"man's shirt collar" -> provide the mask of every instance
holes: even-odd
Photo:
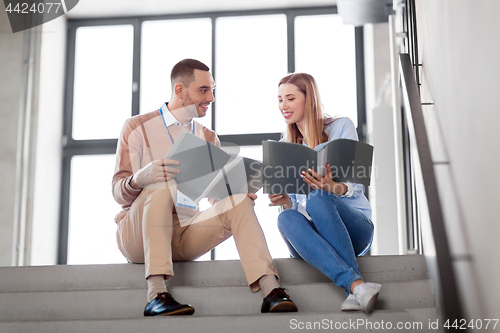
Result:
[[[174,125],[182,126],[182,125],[174,116],[170,111],[168,108],[168,103],[165,102],[162,106],[161,109],[163,113],[164,120],[167,127],[171,127],[169,126]],[[187,124],[184,126],[191,126],[193,121],[193,119],[191,119],[191,121]]]

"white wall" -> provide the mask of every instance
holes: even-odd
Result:
[[[434,0],[416,0],[418,34],[421,62],[423,66],[422,101],[434,101],[434,107],[423,106],[434,160],[448,163],[435,166],[454,263],[467,315],[471,318],[497,318],[500,311],[500,286],[497,282],[500,278],[500,226],[498,212],[500,201],[500,179],[497,175],[500,164],[499,134],[500,112],[500,66],[498,59],[500,52],[500,39],[498,35],[500,28],[500,1]]]
[[[22,74],[23,66],[22,59],[24,34],[21,32],[13,35],[6,12],[1,3],[0,18],[0,114],[1,119],[0,124],[0,182],[2,186],[0,193],[0,266],[8,266],[12,264],[12,259],[16,189],[15,184],[16,178],[17,154],[18,118],[20,110]]]
[[[274,0],[270,1],[266,0],[213,0],[209,1],[203,0],[185,0],[181,1],[169,0],[142,0],[139,2],[136,0],[86,0],[80,2],[73,10],[68,13],[68,17],[77,19],[84,18],[127,16],[136,16],[159,15],[200,12],[245,10],[301,7],[328,6],[336,5],[337,0]]]
[[[31,239],[31,219],[33,191],[34,149],[37,115],[38,83],[38,52],[40,48],[39,27],[13,34],[6,14],[3,10],[0,14],[0,116],[2,120],[0,127],[0,153],[2,177],[2,192],[0,196],[0,228],[1,232],[0,265],[22,265],[29,260],[29,254],[26,248]],[[25,20],[21,16],[14,19]]]
[[[62,124],[65,60],[66,24],[65,18],[59,18],[42,26],[17,33],[12,33],[6,11],[0,9],[0,119],[0,163],[2,190],[0,194],[0,266],[40,264],[55,264],[57,259],[57,247],[60,181]],[[33,61],[28,63],[30,38]],[[33,78],[31,88],[27,85],[29,77]],[[33,68],[32,73],[28,72],[29,66]]]
[[[38,107],[38,121],[33,215],[31,251],[31,265],[48,265],[57,263],[59,209],[61,180],[63,107],[64,97],[66,43],[66,17],[60,17],[52,21],[45,23],[42,27],[40,62],[40,95]]]
[[[385,255],[404,254],[399,250],[406,247],[406,242],[400,245],[397,205],[395,167],[394,129],[390,79],[391,74],[389,23],[379,23],[377,24],[365,24],[364,29],[365,75],[368,136],[369,143],[374,146],[374,154],[372,178],[372,182],[369,188],[369,197],[372,208],[372,220],[375,226],[374,240],[371,249],[371,255]]]

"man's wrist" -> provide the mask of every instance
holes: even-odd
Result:
[[[135,182],[134,177],[134,175],[131,176],[133,177],[130,177],[127,183],[128,183],[129,187],[133,190],[137,191],[143,189]]]

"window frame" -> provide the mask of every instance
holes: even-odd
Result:
[[[115,154],[118,139],[74,140],[72,136],[73,122],[73,104],[76,33],[78,28],[85,27],[119,25],[132,25],[134,30],[133,51],[133,70],[131,86],[137,87],[132,93],[132,109],[131,116],[139,115],[140,109],[140,93],[141,89],[140,76],[142,25],[144,21],[208,18],[212,19],[212,55],[211,72],[215,80],[216,70],[215,66],[216,60],[215,48],[216,38],[216,19],[222,17],[283,14],[287,17],[287,68],[290,73],[295,71],[295,16],[338,14],[337,6],[291,8],[232,11],[204,12],[197,13],[115,18],[78,19],[68,20],[68,38],[66,64],[66,76],[63,131],[63,146],[61,194],[61,203],[59,225],[58,264],[67,264],[70,198],[71,161],[74,156],[87,155]],[[360,141],[366,141],[366,116],[364,62],[363,27],[355,27],[356,81],[357,108],[358,124],[357,128]],[[260,146],[262,141],[267,139],[278,140],[283,133],[251,133],[243,134],[219,135],[221,142],[229,142],[242,146]],[[212,129],[216,131],[216,101],[212,105]]]

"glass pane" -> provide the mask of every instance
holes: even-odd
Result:
[[[140,112],[145,113],[159,109],[163,102],[168,102],[171,94],[170,72],[173,66],[182,59],[189,58],[197,59],[211,68],[212,58],[212,29],[211,18],[201,19],[170,20],[158,21],[148,21],[143,23],[142,30],[141,73],[141,87]],[[204,118],[196,119],[205,126],[211,129],[211,107]]]
[[[114,171],[115,155],[93,155],[91,156],[79,156],[73,157],[71,171],[68,253],[68,264],[92,264],[125,263],[126,260],[118,249],[116,238],[117,227],[114,218],[117,213],[121,211],[121,207],[115,202],[111,194],[111,181]]]
[[[256,214],[264,233],[270,253],[273,258],[285,258],[289,257],[289,252],[279,232],[277,225],[278,211],[278,207],[269,207],[269,200],[267,194],[263,194],[262,189],[257,192],[258,197],[255,201],[255,207],[254,207]],[[233,239],[233,236],[215,248],[215,259],[219,260],[240,259]],[[239,155],[262,161],[262,146],[246,146],[244,147],[240,147]]]
[[[215,79],[217,83],[216,96],[216,130],[218,134],[260,133],[271,132],[283,132],[285,124],[278,108],[277,95],[277,85],[280,79],[287,74],[287,42],[286,15],[267,15],[265,16],[232,17],[218,18],[216,22],[216,74]]]
[[[356,73],[355,60],[355,50],[354,27],[349,25],[343,25],[340,15],[322,15],[318,16],[300,16],[295,18],[295,42],[296,72],[305,72],[312,75],[316,79],[324,108],[324,112],[332,116],[347,116],[357,125]]]
[[[79,28],[76,33],[74,95],[73,106],[73,138],[78,140],[89,139],[100,139],[117,138],[126,119],[131,116],[132,84],[133,54],[133,28],[130,24],[121,26],[91,27]]]

